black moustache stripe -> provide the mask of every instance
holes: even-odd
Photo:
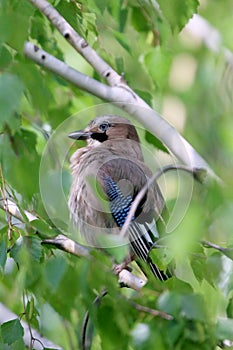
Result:
[[[92,133],[91,138],[97,140],[102,143],[103,142],[107,140],[108,138],[108,137],[105,132],[103,133],[99,133],[95,132],[97,133]]]

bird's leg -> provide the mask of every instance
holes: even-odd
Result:
[[[133,256],[129,253],[121,264],[114,264],[113,267],[113,271],[116,275],[120,275],[118,274],[124,269],[125,269],[131,272],[132,270],[132,268],[127,265],[129,264],[134,260]]]

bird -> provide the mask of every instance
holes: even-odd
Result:
[[[124,224],[135,197],[152,176],[152,172],[144,161],[140,140],[135,126],[126,118],[116,115],[101,115],[92,120],[85,129],[72,132],[68,135],[71,139],[87,141],[85,146],[76,150],[71,157],[70,162],[72,173],[72,182],[68,202],[71,219],[90,246],[98,246],[98,233],[119,234]],[[148,186],[146,193],[138,205],[128,228],[127,237],[130,258],[126,258],[122,266],[127,265],[131,260],[135,260],[141,268],[140,262],[147,263],[151,271],[156,278],[163,281],[169,277],[168,273],[159,269],[150,257],[150,252],[159,237],[156,222],[161,216],[166,204],[157,183],[155,181],[152,186]]]

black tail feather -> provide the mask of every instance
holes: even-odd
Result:
[[[168,274],[160,270],[156,265],[151,259],[149,256],[149,254],[153,246],[153,241],[152,241],[150,236],[146,230],[144,225],[145,233],[142,232],[142,225],[138,225],[137,223],[133,222],[130,226],[129,230],[130,232],[130,242],[131,248],[136,257],[137,257],[148,264],[150,268],[151,271],[156,278],[163,281],[167,280],[170,276],[170,274]],[[142,270],[144,272],[140,265],[140,262],[137,262],[139,266]]]

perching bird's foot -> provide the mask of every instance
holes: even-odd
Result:
[[[132,272],[132,268],[128,266],[124,262],[121,264],[114,264],[113,266],[113,270],[114,274],[119,275],[121,271],[125,269],[128,270],[130,272]]]
[[[119,275],[121,271],[125,269],[131,272],[132,270],[132,268],[127,265],[132,261],[132,260],[131,256],[129,256],[120,264],[114,264],[113,266],[113,270],[114,274]]]

